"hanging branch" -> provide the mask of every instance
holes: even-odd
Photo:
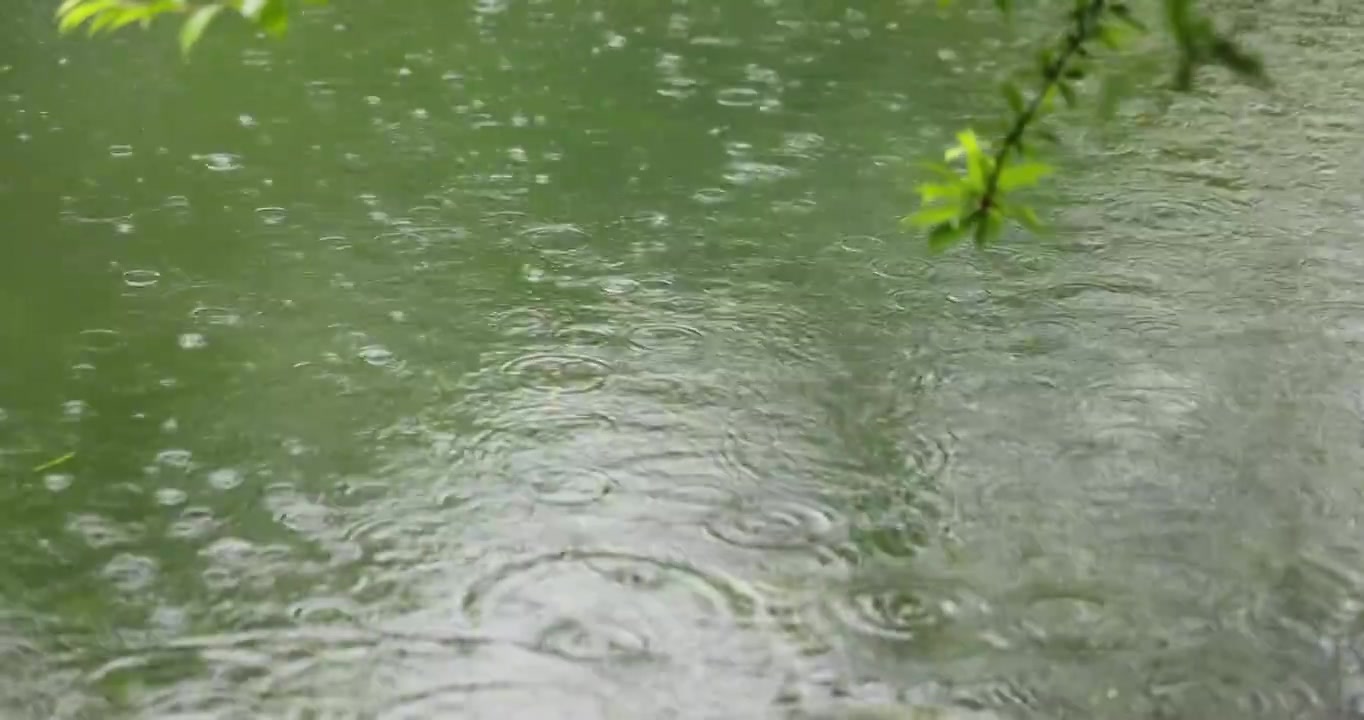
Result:
[[[1029,156],[1025,142],[1030,134],[1043,134],[1034,126],[1050,110],[1059,94],[1070,107],[1078,102],[1074,82],[1084,79],[1089,72],[1083,61],[1091,57],[1090,44],[1097,39],[1110,49],[1123,48],[1125,31],[1146,32],[1145,26],[1134,17],[1127,3],[1110,0],[1075,0],[1074,8],[1067,16],[1066,28],[1058,41],[1039,56],[1040,81],[1032,98],[1028,102],[1016,85],[1007,81],[1002,89],[1014,116],[997,149],[987,153],[985,145],[970,128],[957,134],[957,145],[946,151],[945,162],[964,160],[964,171],[941,162],[927,165],[943,182],[919,184],[922,209],[903,220],[909,225],[928,228],[930,249],[943,250],[970,233],[979,247],[996,239],[1008,219],[1035,231],[1042,226],[1034,210],[1025,205],[1005,201],[1013,190],[1034,186],[1054,169],[1045,163],[1023,160]],[[1244,81],[1266,83],[1263,66],[1257,57],[1241,49],[1232,38],[1217,31],[1211,21],[1197,11],[1196,0],[1163,0],[1166,24],[1179,50],[1174,89],[1187,91],[1199,66],[1214,64],[1226,67]],[[1007,13],[1011,2],[995,2]]]
[[[1039,118],[1045,106],[1051,102],[1054,92],[1059,90],[1070,103],[1074,103],[1073,91],[1065,80],[1083,78],[1083,71],[1070,75],[1072,59],[1086,57],[1085,44],[1096,37],[1102,27],[1100,21],[1107,8],[1108,0],[1088,0],[1088,4],[1071,12],[1074,25],[1065,35],[1060,52],[1048,60],[1044,53],[1043,82],[1033,99],[1021,112],[1016,112],[1013,123],[993,158],[993,168],[989,174],[977,210],[966,220],[970,224],[978,215],[988,213],[994,205],[1002,176],[1011,152],[1024,156],[1024,136],[1034,121]]]

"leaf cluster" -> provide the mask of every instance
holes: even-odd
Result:
[[[64,0],[56,12],[59,30],[63,33],[73,32],[83,26],[91,36],[136,24],[146,28],[160,16],[177,15],[184,17],[179,34],[180,49],[187,55],[213,20],[225,11],[238,15],[259,30],[271,35],[280,36],[287,30],[289,15],[288,0],[205,0],[201,3],[187,0]],[[323,4],[328,0],[305,0],[314,4]]]

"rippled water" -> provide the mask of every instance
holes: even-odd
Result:
[[[949,136],[1009,53],[992,13],[939,18],[929,2],[426,2],[403,11],[365,1],[309,10],[285,43],[215,33],[182,65],[168,36],[132,34],[96,43],[53,39],[48,4],[32,0],[4,31],[13,55],[0,58],[0,155],[15,172],[0,181],[0,211],[16,221],[0,241],[0,711],[5,718],[1328,718],[1364,717],[1361,390],[1357,377],[1364,283],[1359,12],[1329,3],[1228,4],[1282,81],[1268,94],[1210,79],[1200,95],[1127,105],[1119,125],[1085,131],[1059,194],[1056,235],[932,260],[895,223],[911,203],[912,162]]]

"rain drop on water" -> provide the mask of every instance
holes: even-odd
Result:
[[[134,269],[123,272],[123,280],[125,285],[132,288],[143,288],[152,286],[158,283],[160,278],[160,273],[153,270]]]
[[[267,225],[277,225],[281,223],[285,220],[287,214],[285,209],[281,207],[262,207],[255,210],[258,217]]]
[[[223,491],[230,490],[239,486],[243,483],[244,479],[243,474],[239,471],[233,468],[221,468],[210,472],[207,478],[208,484],[214,488]]]
[[[374,366],[383,366],[391,364],[394,359],[394,353],[381,345],[371,345],[363,348],[358,352],[358,356],[367,363]]]
[[[225,172],[239,169],[243,166],[238,155],[227,153],[211,153],[209,154],[196,157],[204,162],[206,168],[215,172]]]

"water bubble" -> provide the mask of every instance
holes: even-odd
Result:
[[[600,359],[584,355],[545,353],[533,353],[516,358],[502,365],[501,371],[524,382],[527,386],[537,389],[567,392],[586,392],[602,386],[611,370],[610,364]]]
[[[895,640],[912,640],[923,633],[940,625],[944,619],[927,599],[916,596],[906,591],[890,590],[886,591],[852,591],[833,601],[829,609],[840,623],[853,631],[880,638]]]
[[[177,339],[177,344],[181,349],[192,350],[202,349],[206,347],[208,343],[206,337],[200,333],[181,333]]]
[[[79,536],[92,548],[105,548],[130,543],[133,539],[133,535],[128,529],[115,524],[106,518],[93,514],[78,514],[70,517],[66,525],[67,531]]]
[[[728,182],[738,185],[748,185],[763,182],[772,182],[794,176],[796,172],[780,165],[750,161],[736,161],[729,164],[730,170],[723,176]]]
[[[587,505],[598,501],[610,494],[616,484],[609,475],[600,471],[567,467],[551,471],[547,470],[531,478],[529,484],[535,495],[536,501],[545,504],[566,506]]]
[[[702,646],[719,656],[730,653],[729,661],[753,648],[739,649],[744,640],[735,630],[757,611],[757,598],[738,585],[685,564],[644,556],[605,551],[572,550],[506,564],[474,582],[463,596],[462,609],[470,619],[495,635],[514,637],[544,653],[575,661],[623,660],[665,655],[673,647],[693,647],[698,627],[715,636]]]
[[[583,347],[587,346],[598,347],[610,345],[615,341],[617,334],[609,324],[599,323],[576,323],[561,328],[553,332],[553,337],[567,345]]]
[[[136,269],[123,272],[123,281],[125,285],[131,288],[143,288],[152,286],[158,283],[161,276],[159,271]]]
[[[287,216],[287,212],[283,207],[265,207],[257,208],[255,212],[262,222],[268,225],[277,225],[283,222]]]
[[[760,98],[759,92],[753,88],[741,87],[732,87],[719,90],[716,94],[716,102],[724,106],[739,107],[746,107],[756,105]]]
[[[86,351],[97,353],[108,353],[123,346],[123,339],[117,331],[110,329],[90,329],[79,332],[81,348]]]
[[[579,226],[569,223],[558,223],[531,226],[522,230],[520,235],[532,238],[557,238],[561,239],[572,238],[584,238],[589,237],[588,232]]]
[[[692,199],[700,203],[710,205],[722,203],[728,200],[728,193],[725,189],[719,188],[703,188],[693,193]]]
[[[230,153],[211,153],[197,157],[204,162],[206,168],[215,172],[225,172],[237,170],[243,167],[240,156]]]
[[[704,336],[701,330],[689,325],[657,323],[637,326],[629,332],[629,339],[632,344],[645,349],[653,349],[683,344],[690,345]]]
[[[83,400],[72,400],[63,403],[62,410],[63,416],[69,420],[78,420],[87,414],[90,406]]]
[[[204,538],[217,529],[220,523],[213,515],[211,508],[196,506],[182,507],[179,518],[168,528],[167,535],[174,538],[187,540]]]
[[[385,366],[393,364],[395,357],[394,353],[381,345],[370,345],[360,349],[356,355],[372,366]]]
[[[109,151],[110,156],[116,158],[125,158],[133,155],[133,148],[131,145],[121,144],[110,146]]]
[[[234,468],[220,468],[214,470],[208,474],[207,479],[208,484],[216,490],[225,491],[231,490],[241,485],[244,481],[244,475],[238,470]]]
[[[910,280],[924,277],[933,267],[932,262],[921,258],[891,258],[879,257],[873,259],[869,264],[872,273],[879,277],[892,280]]]
[[[603,292],[609,295],[622,295],[636,290],[639,286],[639,282],[629,277],[614,276],[605,278],[599,282]]]
[[[792,132],[785,135],[779,151],[783,154],[798,157],[808,157],[810,153],[822,147],[825,141],[821,135],[811,132]]]
[[[175,488],[159,488],[154,495],[157,503],[164,506],[176,506],[181,505],[187,501],[188,496],[185,491]]]
[[[821,507],[801,501],[789,500],[768,503],[758,508],[739,508],[727,511],[705,524],[707,531],[720,540],[739,547],[776,550],[806,549],[819,546],[834,539],[834,532],[840,525],[839,518],[831,508]]]
[[[190,317],[198,323],[219,326],[229,326],[238,324],[241,320],[240,315],[232,308],[200,305],[189,313]]]
[[[842,237],[838,242],[838,247],[845,251],[853,253],[865,253],[882,250],[885,241],[877,237],[869,235],[852,235]]]
[[[159,567],[156,561],[150,557],[121,553],[113,558],[101,571],[101,576],[107,580],[118,590],[125,593],[132,593],[146,588],[154,582],[159,572]]]
[[[178,470],[188,470],[192,464],[192,454],[189,450],[181,449],[169,449],[158,452],[155,458],[155,462],[159,465]]]

